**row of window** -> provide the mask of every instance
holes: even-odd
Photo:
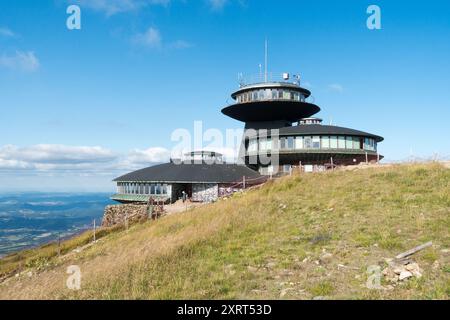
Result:
[[[236,101],[240,103],[256,101],[267,100],[291,100],[305,102],[305,96],[301,93],[297,91],[285,89],[260,89],[258,90],[248,91],[240,94],[236,96]]]
[[[170,187],[166,184],[162,184],[140,183],[117,183],[117,190],[119,194],[128,194],[151,195],[167,195]]]
[[[291,137],[281,137],[275,141],[271,138],[261,138],[258,140],[254,139],[249,141],[247,150],[248,152],[269,151],[273,149],[277,150],[279,149],[283,150],[306,149],[342,149],[363,150],[376,151],[377,145],[376,141],[374,139],[348,136],[298,136],[294,137],[290,136]]]

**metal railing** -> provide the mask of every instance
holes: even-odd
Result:
[[[268,72],[267,75],[263,72],[258,74],[244,75],[243,73],[238,74],[238,81],[241,88],[251,85],[260,83],[273,82],[278,82],[294,84],[300,86],[301,81],[300,80],[300,76],[297,74],[292,74],[284,72]],[[286,74],[289,75],[288,79],[284,78]]]

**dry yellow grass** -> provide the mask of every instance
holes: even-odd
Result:
[[[156,222],[149,222],[131,227],[128,231],[119,231],[108,234],[98,242],[77,253],[71,252],[61,257],[52,256],[38,267],[24,268],[20,276],[9,278],[0,285],[0,299],[130,299],[229,298],[308,299],[319,295],[334,299],[413,299],[448,299],[450,294],[449,238],[450,222],[450,170],[439,164],[401,165],[360,170],[298,175],[271,182],[262,187],[210,205],[166,217]],[[434,246],[413,256],[423,270],[424,277],[407,281],[391,290],[370,290],[365,285],[368,265],[384,265],[384,259],[429,240],[433,240]],[[82,272],[82,288],[78,291],[68,290],[65,285],[67,265],[79,265]],[[325,260],[324,253],[330,253]]]

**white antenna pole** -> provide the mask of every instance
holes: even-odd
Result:
[[[265,82],[268,82],[268,42],[266,37],[265,42]]]

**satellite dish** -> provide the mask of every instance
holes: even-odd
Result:
[[[285,80],[289,80],[289,73],[283,73],[283,79]]]

